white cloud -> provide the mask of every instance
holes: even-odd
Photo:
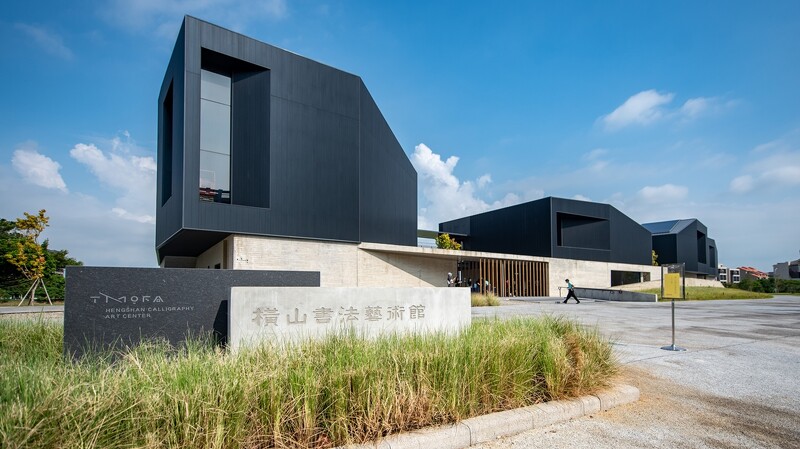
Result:
[[[617,195],[611,203],[621,211],[639,223],[645,223],[676,219],[696,218],[708,227],[708,235],[716,241],[719,254],[718,262],[732,267],[745,266],[753,266],[765,271],[770,271],[773,263],[796,257],[799,242],[795,237],[797,224],[800,220],[800,199],[788,195],[779,199],[773,199],[769,197],[757,197],[750,201],[738,199],[732,202],[728,199],[697,201],[684,201],[666,204],[645,202],[638,198],[623,199],[623,195]]]
[[[739,193],[746,193],[750,191],[754,188],[754,181],[752,175],[743,175],[733,179],[730,184],[730,188],[732,192]]]
[[[610,152],[606,149],[598,148],[582,155],[582,159],[590,163],[590,164],[587,168],[592,171],[597,172],[603,171],[607,167],[609,166],[609,161],[602,159]]]
[[[646,90],[638,93],[627,99],[624,103],[609,114],[601,118],[608,130],[616,130],[633,124],[644,125],[651,123],[661,118],[665,114],[661,106],[671,102],[675,94],[669,93],[661,94],[654,90]]]
[[[489,203],[478,197],[476,191],[476,183],[479,188],[485,187],[491,180],[491,176],[487,174],[482,175],[476,182],[468,181],[461,182],[453,173],[459,160],[458,156],[451,156],[444,161],[439,154],[434,153],[424,144],[418,144],[411,156],[411,161],[418,173],[421,192],[423,197],[420,207],[420,214],[418,218],[418,227],[422,229],[438,229],[438,223],[459,218],[501,207],[517,204],[521,201],[520,196],[514,193],[509,193],[500,200]]]
[[[583,195],[577,194],[573,196],[572,199],[576,200],[583,201],[591,202],[592,200],[588,197],[587,197]]]
[[[19,195],[19,182],[9,165],[0,164],[0,217],[11,220],[25,213],[45,208],[51,221],[43,237],[50,240],[52,249],[67,249],[72,256],[89,265],[112,266],[157,266],[154,248],[155,234],[155,181],[156,165],[150,151],[136,146],[128,133],[124,132],[120,137],[92,144],[76,144],[70,154],[90,173],[90,192],[82,192],[77,183],[72,183],[68,192],[59,172],[60,163],[37,153],[33,142],[16,151],[11,162],[14,170],[24,175],[35,173],[34,168],[45,171],[32,177],[32,181],[50,180],[49,189],[27,189],[24,195]],[[54,195],[52,189],[59,189],[63,194]]]
[[[64,43],[62,38],[57,34],[42,27],[21,23],[16,23],[15,28],[23,32],[49,54],[67,60],[73,59],[73,52]]]
[[[749,163],[742,168],[744,173],[734,178],[730,183],[730,190],[735,193],[741,194],[764,190],[771,191],[777,191],[783,189],[791,189],[800,186],[800,149],[797,149],[797,143],[792,141],[791,135],[786,139],[781,139],[756,146],[750,153],[751,158]]]
[[[602,148],[596,148],[587,153],[582,156],[582,159],[589,161],[595,161],[607,155],[610,152],[606,149]]]
[[[678,108],[668,106],[676,96],[672,93],[660,93],[653,89],[637,93],[629,98],[620,106],[609,114],[600,118],[607,131],[613,131],[633,125],[648,125],[659,121],[674,120],[682,122],[687,122],[732,108],[736,106],[737,101],[733,100],[726,101],[718,97],[697,97],[686,100],[683,105]]]
[[[769,170],[766,170],[763,174],[763,178],[772,182],[778,186],[785,186],[789,187],[797,185],[800,185],[800,165],[786,165],[784,166],[777,166]]]
[[[0,164],[0,194],[4,198],[0,203],[0,218],[13,219],[23,216],[23,212],[34,212],[40,209],[46,209],[50,222],[42,237],[49,240],[51,249],[68,250],[70,255],[88,265],[97,266],[129,266],[156,267],[157,263],[154,247],[155,235],[155,226],[121,218],[112,211],[113,207],[103,200],[77,192],[72,192],[62,195],[53,195],[52,190],[38,189],[30,189],[23,195],[17,194],[19,187],[9,166]],[[100,193],[104,189],[102,185],[98,185],[93,193]]]
[[[637,196],[641,199],[648,202],[655,202],[662,203],[683,201],[687,197],[689,189],[684,186],[679,186],[671,184],[666,184],[659,186],[646,186],[638,191]]]
[[[118,217],[142,223],[155,224],[155,184],[157,167],[154,158],[150,156],[137,156],[129,154],[128,148],[133,145],[116,138],[112,141],[112,151],[105,153],[93,144],[78,143],[69,153],[73,158],[87,167],[97,178],[101,183],[119,193],[115,207],[111,209]]]
[[[152,32],[162,37],[175,38],[183,16],[187,14],[217,23],[237,31],[244,31],[250,22],[265,19],[283,19],[288,13],[287,0],[255,0],[249,1],[227,0],[182,0],[174,1],[152,0],[113,0],[107,9],[101,12],[104,17],[130,30]]]
[[[61,165],[48,157],[41,154],[35,149],[35,144],[28,144],[28,148],[24,148],[18,149],[13,153],[12,162],[13,167],[23,178],[28,183],[49,189],[55,189],[67,193],[68,189],[60,173]]]
[[[148,215],[135,215],[121,208],[112,208],[112,212],[116,214],[119,217],[128,220],[135,221],[140,223],[151,224],[155,224],[154,216]]]
[[[707,111],[710,106],[711,101],[707,98],[700,97],[687,100],[681,108],[680,111],[681,113],[690,118],[696,117]]]
[[[687,100],[675,114],[679,119],[686,121],[691,121],[703,117],[718,114],[732,108],[736,107],[739,102],[738,100],[728,100],[718,97],[698,97]]]
[[[762,153],[769,153],[777,151],[784,151],[787,149],[783,140],[779,139],[758,145],[751,151],[755,154]]]

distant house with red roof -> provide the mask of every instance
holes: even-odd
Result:
[[[768,274],[755,268],[746,266],[741,266],[743,267],[739,267],[741,279],[768,279]]]

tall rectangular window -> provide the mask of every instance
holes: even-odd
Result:
[[[172,173],[173,151],[173,85],[171,82],[163,103],[162,112],[162,152],[161,195],[161,205],[163,206],[171,196],[172,192]]]
[[[705,264],[707,263],[707,255],[708,249],[707,251],[706,235],[698,230],[697,232],[697,248],[698,262]]]
[[[201,70],[200,139],[200,199],[204,201],[230,203],[231,199],[230,191],[231,151],[231,77],[207,70]]]

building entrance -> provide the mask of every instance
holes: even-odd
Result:
[[[458,270],[459,274],[458,283],[463,286],[469,286],[473,292],[489,293],[502,297],[519,297],[548,296],[549,288],[549,281],[548,263],[544,262],[483,258],[475,260],[463,260],[458,262]]]

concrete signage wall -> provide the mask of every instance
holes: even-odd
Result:
[[[213,332],[218,341],[224,343],[228,332],[227,305],[231,286],[294,286],[317,287],[320,281],[319,272],[137,268],[87,267],[74,266],[66,268],[66,290],[64,322],[64,353],[79,356],[90,349],[106,349],[136,344],[146,338],[164,338],[174,345],[184,340],[187,336]]]
[[[352,329],[367,337],[390,333],[431,332],[454,332],[469,325],[471,320],[470,290],[463,288],[385,288],[371,287],[303,288],[233,287],[231,291],[231,299],[229,305],[229,347],[234,351],[243,346],[253,345],[265,340],[281,342],[295,342],[310,338],[320,338],[332,332]]]

